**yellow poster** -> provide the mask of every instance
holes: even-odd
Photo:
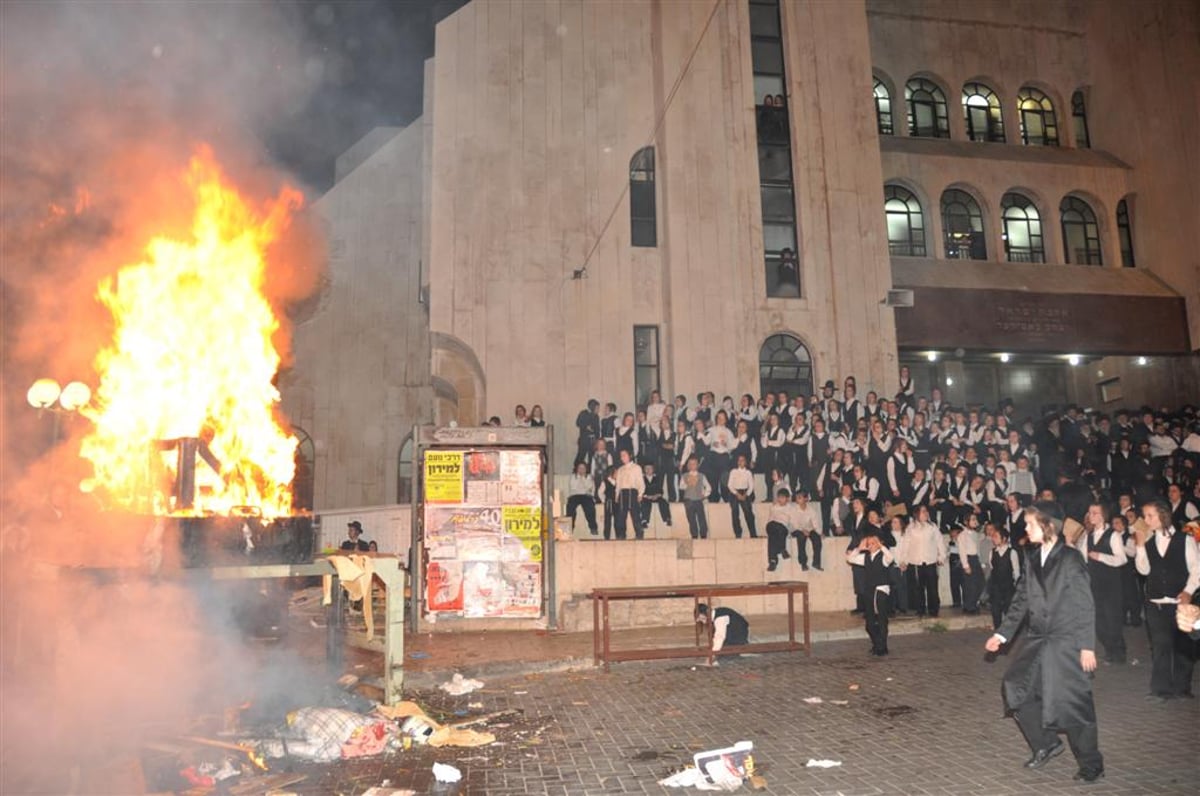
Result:
[[[430,503],[463,503],[464,496],[463,451],[436,451],[432,450],[425,453],[425,500]]]
[[[539,539],[541,535],[541,508],[537,506],[511,506],[507,505],[502,507],[503,527],[505,532],[522,539]]]

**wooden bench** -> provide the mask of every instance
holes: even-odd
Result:
[[[748,652],[801,651],[811,655],[808,584],[802,581],[784,581],[771,583],[686,585],[677,586],[596,588],[592,592],[594,657],[595,665],[603,664],[607,672],[612,661],[648,660],[693,657],[706,657],[710,665],[715,657],[711,650],[712,622],[705,623],[706,630],[702,644],[700,625],[696,625],[695,647],[664,647],[613,651],[611,643],[610,603],[615,600],[634,600],[688,598],[693,599],[693,615],[701,601],[712,607],[714,597],[737,597],[786,594],[788,605],[788,640],[723,647],[716,655],[738,654]],[[797,640],[795,597],[798,593],[802,598],[802,642]]]

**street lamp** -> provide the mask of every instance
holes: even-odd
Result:
[[[40,413],[48,411],[54,415],[52,444],[58,444],[60,432],[60,415],[76,413],[90,402],[91,390],[85,383],[73,381],[61,387],[57,381],[51,378],[40,378],[33,383],[27,392],[27,402]]]

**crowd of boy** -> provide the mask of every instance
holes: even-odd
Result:
[[[604,538],[626,538],[628,524],[640,539],[655,507],[670,526],[669,502],[683,502],[692,538],[707,538],[706,503],[728,503],[735,536],[757,536],[755,474],[764,479],[768,571],[789,557],[789,539],[796,539],[796,560],[807,571],[811,546],[813,565],[820,568],[822,537],[847,537],[846,558],[855,573],[856,612],[866,616],[875,654],[886,655],[886,619],[895,612],[939,616],[939,570],[947,570],[953,605],[972,615],[988,607],[998,628],[1026,565],[1026,512],[1035,500],[1058,503],[1067,521],[1064,536],[1086,558],[1096,606],[1096,631],[1109,663],[1124,661],[1123,627],[1147,622],[1160,639],[1156,660],[1166,660],[1171,617],[1146,600],[1154,561],[1172,560],[1170,583],[1193,593],[1200,584],[1195,542],[1188,534],[1146,556],[1146,539],[1179,531],[1200,517],[1200,417],[1191,405],[1176,411],[1144,409],[1103,414],[1071,406],[1038,418],[1017,418],[1011,401],[1002,401],[996,410],[949,405],[935,386],[929,396],[916,396],[908,369],[902,368],[896,394],[883,400],[872,390],[859,400],[855,378],[825,383],[819,395],[743,395],[738,403],[705,391],[692,404],[681,394],[669,405],[654,391],[645,407],[620,415],[615,404],[593,401],[577,416],[578,449],[569,489],[568,514],[584,511],[591,534],[599,535],[594,505],[605,504]],[[1179,690],[1172,675],[1161,675],[1152,693],[1163,698]]]

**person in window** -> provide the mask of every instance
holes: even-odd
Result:
[[[779,262],[777,266],[777,284],[774,296],[779,297],[798,297],[800,292],[798,265],[794,251],[790,248],[784,248],[781,252]]]
[[[512,425],[516,427],[529,427],[529,420],[525,405],[517,404],[514,410],[514,417]]]
[[[757,107],[757,128],[761,137],[767,138],[774,122],[774,97],[770,94],[766,94],[763,99],[762,104]]]
[[[539,405],[533,405],[529,414],[529,427],[544,427],[546,424],[543,415],[543,408]]]

